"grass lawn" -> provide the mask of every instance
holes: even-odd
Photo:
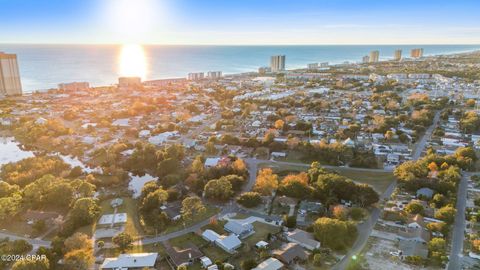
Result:
[[[126,197],[122,197],[123,203],[118,209],[117,213],[127,213],[127,221],[125,225],[125,232],[131,235],[135,239],[143,235],[138,219],[136,203],[132,198]],[[101,209],[100,216],[108,214],[114,214],[114,209],[110,206],[111,199],[102,201],[99,205]],[[77,231],[88,235],[91,237],[96,229],[96,223],[81,227]]]
[[[190,233],[185,235],[175,238],[169,240],[169,244],[176,247],[183,248],[187,248],[190,243],[196,245],[203,252],[205,256],[209,257],[213,262],[218,261],[216,260],[224,261],[230,257],[231,255],[224,251],[220,248],[216,246],[208,244],[202,237],[194,233]],[[192,264],[193,269],[197,269]]]
[[[216,246],[212,245],[210,245],[203,247],[201,250],[202,252],[214,262],[218,260],[220,261],[224,261],[231,257],[231,255],[220,248]]]
[[[202,231],[209,229],[214,231],[218,233],[219,234],[223,234],[224,232],[223,226],[228,222],[224,220],[217,220],[216,224],[212,224],[210,223],[203,227],[202,226]],[[245,218],[248,217],[247,215]],[[238,217],[238,214],[237,215]]]
[[[188,222],[185,223],[185,227],[182,222],[177,222],[167,227],[161,234],[166,234],[181,230],[192,225],[205,220],[215,215],[220,212],[220,209],[216,207],[212,206],[206,205],[206,210],[204,214],[195,216],[192,221]]]
[[[129,197],[122,197],[123,201],[123,204],[117,208],[117,213],[127,213],[127,222],[125,226],[125,233],[130,234],[134,238],[143,235],[140,224],[138,219],[137,208],[135,200]],[[110,204],[112,199],[107,199],[109,200],[102,201],[100,205],[101,209],[101,215],[110,214],[114,214],[114,210]]]
[[[170,245],[175,246],[181,248],[186,248],[190,245],[188,244],[193,244],[200,248],[202,246],[208,243],[200,236],[194,233],[189,233],[175,238],[169,240]]]
[[[255,222],[252,224],[254,227],[255,233],[247,238],[242,240],[243,246],[239,249],[237,254],[233,256],[229,261],[237,268],[235,269],[240,269],[241,262],[248,258],[249,259],[254,259],[260,262],[260,254],[255,247],[256,243],[262,240],[266,240],[269,233],[273,234],[279,232],[281,228],[259,222]]]
[[[252,224],[254,227],[255,233],[252,235],[243,240],[243,242],[248,244],[250,247],[254,247],[256,243],[262,240],[266,240],[269,233],[274,234],[280,231],[280,228],[278,227],[263,223],[259,222],[255,222]]]
[[[338,173],[355,181],[360,183],[364,183],[369,185],[373,187],[377,192],[383,193],[388,187],[395,179],[395,177],[392,172],[376,172],[356,170],[352,169],[339,168],[334,170],[338,172]]]
[[[334,169],[328,169],[334,171],[359,183],[364,183],[372,186],[377,192],[382,193],[384,192],[395,178],[392,172],[372,171],[356,170],[353,168],[346,168],[338,167]],[[279,166],[274,164],[263,163],[259,165],[259,169],[268,167],[273,169],[280,176],[285,176],[292,173],[296,173],[305,171],[309,170],[307,166],[295,165],[283,165]]]

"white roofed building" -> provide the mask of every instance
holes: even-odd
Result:
[[[158,253],[135,253],[133,254],[121,254],[115,258],[106,258],[103,263],[100,267],[100,269],[122,270],[145,269],[155,269],[155,265],[158,257]]]

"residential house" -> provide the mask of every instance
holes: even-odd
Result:
[[[255,233],[253,225],[250,223],[242,223],[238,221],[234,220],[230,220],[224,225],[224,229],[228,232],[232,233],[236,235],[240,238],[242,239],[247,237]]]
[[[299,229],[295,229],[295,230],[291,232],[287,232],[286,235],[287,240],[291,242],[296,243],[305,248],[305,249],[312,250],[320,248],[320,242],[316,241],[313,236],[313,235],[309,233]]]
[[[184,265],[189,265],[193,263],[194,261],[199,259],[205,255],[194,245],[192,243],[188,248],[182,249],[175,247],[168,246],[166,249],[167,259],[173,269],[177,269],[179,266]]]
[[[232,234],[228,236],[222,236],[219,238],[215,240],[215,244],[227,252],[232,254],[236,252],[236,249],[240,247],[242,243],[239,238],[234,234]]]
[[[251,270],[277,270],[284,269],[284,265],[277,259],[273,258],[269,258],[261,263],[256,267]]]
[[[202,233],[202,238],[211,243],[216,241],[214,240],[216,240],[221,237],[219,234],[212,230],[208,229]]]
[[[156,269],[155,267],[158,257],[158,253],[134,253],[132,254],[121,254],[115,258],[106,258],[100,267],[100,269],[107,269],[116,270],[120,269],[125,270],[133,270]]]
[[[169,204],[163,205],[159,208],[167,215],[170,220],[175,221],[179,220],[181,217],[181,211],[182,205],[180,201],[176,201],[178,202],[167,203]]]
[[[417,229],[425,228],[426,227],[426,223],[424,221],[423,216],[422,216],[419,214],[417,214],[408,222],[407,226],[408,228]]]
[[[423,197],[422,198],[430,199],[432,198],[434,194],[434,190],[430,189],[430,188],[425,187],[417,190],[416,193],[417,198]]]
[[[224,250],[225,251],[232,254],[236,252],[236,249],[242,245],[242,243],[236,234],[232,233],[232,234],[228,236],[220,235],[214,231],[209,229],[206,229],[202,234],[202,238],[209,242],[209,243],[213,243]]]
[[[279,249],[275,250],[272,252],[273,256],[282,262],[287,265],[291,265],[291,264],[299,261],[303,261],[307,260],[308,256],[308,254],[299,244],[295,243],[289,243],[284,245]]]

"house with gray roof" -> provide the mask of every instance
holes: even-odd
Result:
[[[306,249],[311,250],[312,250],[320,248],[320,242],[316,241],[311,233],[309,233],[299,229],[295,229],[295,230],[291,232],[287,232],[286,235],[285,235],[288,241],[299,244],[301,246]]]
[[[243,239],[255,233],[254,228],[252,224],[247,222],[246,223],[242,223],[238,221],[234,220],[230,220],[224,225],[224,229],[228,232],[232,233],[236,235],[240,238]]]
[[[242,245],[242,243],[239,238],[234,234],[232,234],[228,236],[222,236],[219,238],[215,240],[215,244],[227,252],[231,254],[236,252],[236,249]]]

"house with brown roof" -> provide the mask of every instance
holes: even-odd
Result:
[[[287,265],[300,261],[305,261],[308,257],[308,253],[299,244],[291,242],[282,246],[280,249],[275,250],[272,252],[273,256],[282,262]]]
[[[189,265],[204,256],[204,255],[198,248],[198,247],[193,244],[190,243],[189,247],[182,249],[175,247],[167,246],[166,248],[167,260],[174,270],[178,268],[179,266],[184,265]]]

